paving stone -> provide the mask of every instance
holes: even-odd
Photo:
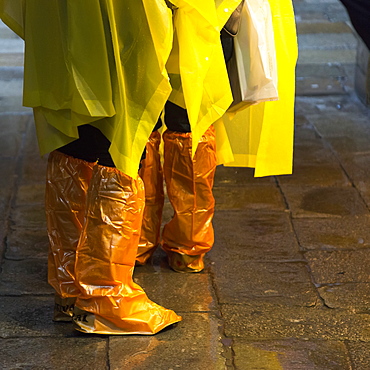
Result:
[[[370,266],[370,256],[369,249],[362,249],[355,251],[310,251],[305,254],[310,266],[311,272],[316,283],[321,284],[348,283],[370,283],[369,264]]]
[[[216,303],[213,294],[213,288],[208,274],[180,274],[172,271],[172,273],[142,273],[139,267],[135,269],[135,282],[141,285],[151,300],[167,308],[172,309],[179,313],[188,312],[210,311],[216,309]]]
[[[34,294],[51,294],[54,292],[47,282],[47,259],[29,259],[28,260],[16,261],[9,261],[7,260],[3,261],[2,270],[0,276],[0,295],[11,295]]]
[[[12,210],[11,218],[11,222],[14,227],[18,227],[22,228],[22,227],[30,229],[32,228],[37,229],[46,229],[46,218],[43,204],[37,204],[37,206],[33,205],[29,205],[19,206]]]
[[[10,82],[14,81],[18,83],[19,82],[21,82],[23,86],[24,68],[22,67],[16,66],[12,66],[6,67],[8,66],[2,67],[0,67],[0,80],[4,82]],[[7,90],[3,89],[1,90],[5,91]]]
[[[318,130],[320,134],[328,140],[334,137],[344,137],[351,138],[355,140],[360,139],[363,137],[370,139],[370,127],[368,117],[361,114],[357,114],[344,112],[335,116],[331,114],[327,114],[311,115],[308,116],[309,120]]]
[[[15,53],[23,53],[24,51],[24,41],[18,37],[14,38],[1,38],[0,41],[0,49],[2,54]]]
[[[42,183],[36,183],[24,185],[20,185],[17,190],[16,201],[16,205],[19,206],[34,204],[42,207],[44,203],[45,195],[45,183],[43,180]]]
[[[268,341],[252,342],[241,339],[236,339],[233,345],[233,349],[235,356],[234,362],[237,369],[244,370],[265,370],[280,369],[293,370],[297,369],[334,370],[350,370],[349,361],[346,348],[343,342],[337,341],[312,340],[308,341],[291,339],[276,341]]]
[[[14,114],[26,114],[28,115],[32,113],[32,112],[31,108],[29,108],[22,106],[22,97],[20,93],[19,95],[0,97],[0,114],[4,113],[8,113],[10,112]]]
[[[103,338],[90,338],[30,338],[4,339],[0,340],[0,345],[2,349],[0,355],[0,367],[3,369],[36,369],[41,370],[70,369],[84,369],[99,370],[108,369],[107,364],[107,340]]]
[[[367,215],[369,212],[364,202],[361,198],[357,190],[352,187],[319,187],[297,186],[281,184],[282,190],[288,203],[290,209],[294,218],[307,217],[337,217],[361,215]]]
[[[213,273],[218,299],[220,303],[235,304],[255,303],[262,302],[274,303],[278,305],[301,306],[314,306],[318,299],[316,292],[312,283],[305,264],[301,262],[273,263],[267,263],[263,262],[255,263],[249,263],[244,260],[237,260],[219,261],[215,262],[213,269]]]
[[[336,95],[332,96],[313,96],[311,97],[297,96],[295,108],[296,116],[304,115],[305,119],[311,124],[325,116],[339,116],[340,121],[344,121],[342,117],[346,112],[350,117],[353,113],[357,117],[363,117],[368,115],[367,111],[363,105],[353,95],[349,96],[342,95],[340,96]],[[336,127],[334,122],[331,128]],[[345,68],[347,65],[341,65]]]
[[[348,95],[346,96],[327,96],[322,99],[316,99],[315,105],[320,114],[323,115],[333,116],[333,115],[337,114],[340,121],[343,121],[342,117],[346,114],[349,115],[354,115],[354,117],[365,116],[369,116],[369,112],[354,95]],[[354,66],[350,64],[342,64],[342,67],[347,71],[346,75],[354,77]],[[309,114],[310,121],[314,115]]]
[[[319,136],[315,129],[311,124],[307,123],[306,125],[296,127],[295,133],[294,156],[294,169],[292,178],[296,176],[296,165],[306,165],[310,164],[314,166],[323,164],[327,166],[330,164],[337,167],[339,162],[332,152],[331,148],[327,145],[326,141]],[[285,176],[279,176],[277,181],[279,181],[286,178]]]
[[[324,301],[327,306],[331,308],[343,308],[348,309],[354,312],[363,312],[370,313],[370,283],[336,283],[334,284],[329,284],[318,288],[319,293],[321,297]]]
[[[272,185],[276,184],[275,177],[271,176],[261,177],[254,177],[254,170],[250,168],[228,167],[220,165],[221,166],[217,166],[214,183],[214,187],[221,187],[225,186],[229,187],[234,186],[244,186],[248,184],[253,185]]]
[[[325,34],[329,33],[333,34],[336,33],[340,34],[345,33],[353,33],[352,29],[351,29],[347,23],[343,22],[314,22],[306,23],[298,22],[297,25],[297,31],[299,35],[305,34]],[[324,35],[320,36],[325,37]],[[334,0],[335,2],[338,0]]]
[[[309,87],[308,82],[314,83],[318,86],[311,86],[311,88],[307,89],[307,95],[313,96],[317,95],[321,92],[326,95],[334,95],[337,93],[348,93],[343,88],[348,77],[348,69],[346,69],[344,65],[337,63],[324,63],[322,64],[298,64],[296,70],[296,79],[298,90],[301,85]]]
[[[1,96],[1,102],[3,106],[5,101],[10,98],[17,98],[18,103],[21,107],[22,103],[23,82],[23,78],[14,78],[10,80],[8,80],[7,76],[3,76],[3,73],[1,73],[2,68],[0,68],[0,80],[2,87],[6,92],[6,96]],[[18,67],[16,68],[20,68],[22,67]]]
[[[19,338],[24,337],[68,337],[81,336],[82,334],[74,330],[71,323],[55,323],[52,321],[54,305],[54,294],[47,297],[36,296],[10,297],[1,297],[0,302],[0,338]]]
[[[17,133],[11,134],[7,133],[5,134],[1,134],[0,137],[0,156],[18,157],[17,156],[21,148],[22,141],[22,137]]]
[[[327,1],[323,2],[315,0],[311,1],[298,2],[294,1],[294,6],[297,19],[298,22],[303,21],[314,23],[319,22],[317,21],[343,22],[348,20],[348,16],[343,7],[339,1]]]
[[[321,11],[322,10],[317,8],[311,7],[308,10],[307,7],[303,10],[299,3],[295,4],[296,14],[296,20],[298,23],[302,22],[311,23],[315,23],[319,22],[322,23],[326,21],[328,21],[328,17]]]
[[[346,49],[340,50],[302,50],[299,52],[298,61],[299,64],[315,64],[338,63],[342,64],[347,63],[354,63],[356,56],[356,49]]]
[[[370,342],[370,315],[366,314],[356,314],[347,310],[331,309],[323,307],[304,307],[284,306],[273,304],[259,304],[253,303],[237,305],[222,304],[222,312],[225,323],[225,333],[227,337],[242,338],[250,340],[271,340],[293,338],[309,340],[323,339],[327,340],[340,341],[348,340]]]
[[[224,369],[226,360],[222,354],[223,349],[219,332],[219,320],[213,315],[205,314],[187,314],[183,316],[183,321],[179,323],[176,327],[159,333],[155,336],[141,337],[114,337],[110,339],[110,349],[109,353],[111,369],[115,370],[122,369],[143,370],[150,369],[184,369],[201,370],[206,369],[213,370]]]
[[[216,259],[209,257],[215,262],[212,264],[213,276],[218,299],[220,303],[234,303],[243,304],[247,302],[274,302],[277,304],[282,304],[304,306],[312,306],[316,304],[317,300],[317,295],[310,279],[305,262],[250,262],[236,253],[231,257],[226,255],[222,258]]]
[[[347,345],[349,349],[350,359],[351,357],[352,363],[352,369],[355,370],[359,370],[370,369],[370,343],[348,342]]]
[[[216,212],[214,217],[215,239],[215,245],[209,254],[211,261],[222,261],[225,259],[239,259],[243,261],[277,261],[300,260],[302,257],[290,223],[289,214],[285,212],[275,212],[267,210],[262,211],[251,210],[247,211],[222,211]]]
[[[338,163],[333,162],[329,163],[307,163],[306,161],[302,162],[300,157],[296,156],[294,163],[294,171],[293,176],[285,176],[279,177],[279,183],[282,184],[302,186],[342,186],[349,186],[350,183],[346,175]]]
[[[8,217],[8,213],[4,214],[4,209],[8,209],[10,199],[13,194],[14,186],[16,180],[16,176],[17,176],[15,172],[16,164],[17,163],[16,158],[0,157],[0,174],[1,172],[0,181],[0,209],[2,209],[1,215],[1,219],[3,216]]]
[[[313,167],[322,165],[327,167],[331,165],[333,167],[332,171],[334,170],[338,171],[339,161],[334,155],[332,151],[328,146],[325,141],[318,137],[315,131],[307,128],[308,129],[296,129],[296,140],[294,148],[294,168],[293,175],[289,176],[279,176],[277,181],[281,184],[285,180],[289,181],[291,177],[301,177],[296,174],[297,165],[301,167],[311,165]],[[328,181],[328,176],[324,175]],[[302,172],[302,169],[298,170]]]
[[[307,50],[326,50],[351,49],[356,49],[357,45],[357,39],[353,34],[349,33],[326,33],[324,34],[304,34],[298,35],[298,43],[300,51]]]
[[[25,133],[30,122],[32,118],[31,116],[24,114],[17,114],[7,113],[5,114],[0,114],[0,120],[2,127],[2,133],[19,133],[17,134]]]
[[[19,36],[18,36],[12,31],[2,22],[0,20],[0,38],[3,39],[19,39]]]
[[[23,52],[16,52],[12,53],[0,54],[0,66],[23,66],[24,64],[24,56]]]
[[[367,79],[367,72],[365,72],[361,71],[360,67],[356,65],[356,71],[354,84],[356,93],[359,98],[364,105],[368,105],[367,101],[368,101]]]
[[[254,209],[263,209],[265,208],[273,210],[283,210],[286,208],[280,192],[276,185],[258,185],[252,186],[250,185],[245,187],[237,187],[232,188],[228,187],[215,187],[213,191],[216,202],[216,212],[222,210]]]
[[[351,249],[356,250],[370,247],[370,217],[366,215],[364,216],[352,216],[339,218],[313,219],[293,219],[293,225],[299,241],[300,246],[305,250],[332,250]]]
[[[296,94],[301,96],[308,95],[306,96],[333,94],[331,95],[340,94],[347,94],[347,92],[341,81],[334,77],[325,77],[327,78],[319,77],[297,77],[296,82]]]
[[[41,158],[39,154],[38,142],[35,125],[33,119],[32,119],[28,127],[27,134],[24,151],[25,151],[25,159],[30,159],[32,163],[33,160],[38,161],[47,159],[47,154],[46,156]]]
[[[328,8],[327,12],[329,21],[334,23],[337,22],[343,22],[348,21],[348,15],[346,11],[343,11],[344,9],[342,4],[338,1],[337,0],[335,4],[334,2],[328,6]]]
[[[337,137],[333,137],[327,138],[327,140],[333,148],[340,158],[341,162],[343,162],[343,156],[352,156],[356,154],[367,153],[369,146],[369,135],[365,131],[363,137],[356,138],[347,136]]]
[[[21,260],[31,258],[35,258],[40,259],[47,260],[48,248],[49,243],[46,230],[40,229],[33,229],[18,228],[10,230],[8,233],[6,243],[6,248],[5,257],[10,260]]]
[[[370,151],[362,153],[346,153],[341,156],[341,162],[346,171],[358,190],[361,194],[370,210],[370,173],[369,169],[370,157]]]
[[[355,91],[354,90],[355,70],[355,65],[351,63],[352,64],[342,64],[342,66],[346,72],[346,78],[342,80],[346,87],[347,92],[350,93],[346,96],[352,96],[351,92]],[[354,95],[351,97],[354,103],[353,105],[355,105],[359,103],[362,105],[362,109],[365,108],[364,105],[359,102],[356,96]]]

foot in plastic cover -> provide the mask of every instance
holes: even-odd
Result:
[[[55,297],[53,320],[55,322],[72,322],[73,311],[76,298],[74,297],[63,298],[56,294]]]
[[[182,317],[177,315],[174,311],[166,309],[148,300],[145,310],[131,313],[128,317],[116,318],[112,318],[112,320],[90,312],[82,310],[77,307],[74,308],[73,319],[76,331],[77,330],[84,333],[95,334],[118,335],[153,335],[167,327],[172,325],[182,320]]]
[[[172,252],[167,251],[169,265],[174,271],[184,273],[196,273],[201,272],[204,268],[204,261],[203,263],[204,254],[200,255],[194,256]]]

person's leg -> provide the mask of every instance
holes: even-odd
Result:
[[[78,242],[82,229],[85,210],[86,194],[92,174],[93,163],[87,162],[56,151],[51,153],[48,160],[45,205],[49,242],[48,273],[48,281],[56,291],[54,315],[54,321],[70,321],[73,311],[74,302],[79,290],[75,284],[75,255]]]
[[[122,334],[151,334],[181,319],[174,312],[157,305],[149,300],[142,289],[132,281],[132,274],[135,261],[142,218],[142,213],[144,198],[141,179],[132,179],[115,168],[108,151],[110,143],[100,131],[89,125],[80,127],[80,139],[62,148],[54,154],[80,162],[93,161],[91,175],[88,180],[88,191],[84,186],[85,193],[74,201],[84,212],[84,216],[78,229],[79,239],[71,248],[60,242],[56,247],[57,252],[63,255],[68,254],[75,263],[70,286],[74,287],[73,293],[78,296],[74,309],[73,318],[78,330],[91,333]],[[73,211],[65,213],[65,223],[61,222],[55,227],[64,232],[73,224]],[[74,187],[79,188],[81,179],[77,174],[70,180]],[[65,196],[68,192],[61,192],[56,200],[58,205],[66,202]],[[60,265],[55,268],[63,269]]]
[[[75,306],[75,314],[73,318],[78,330],[89,333],[104,334],[154,334],[165,327],[181,320],[173,311],[164,308],[150,301],[141,287],[134,283],[132,278],[140,233],[142,216],[144,205],[144,190],[142,181],[139,177],[134,179],[113,168],[97,165],[94,169],[87,197],[87,209],[84,227],[77,250],[76,267],[76,279],[81,293],[77,299]]]
[[[136,259],[137,263],[142,265],[146,263],[155,251],[160,242],[160,233],[164,200],[163,172],[159,150],[161,139],[161,135],[157,129],[151,135],[146,146],[146,153],[145,158],[141,163],[141,167],[139,171],[139,175],[144,182],[145,194],[145,205],[138,251]]]
[[[216,163],[215,133],[212,127],[204,134],[199,143],[194,158],[192,158],[192,140],[190,128],[185,110],[171,103],[167,103],[165,113],[165,121],[168,129],[163,136],[165,148],[164,155],[164,173],[169,199],[174,209],[174,215],[170,222],[165,225],[162,236],[164,249],[168,256],[170,267],[174,270],[180,272],[198,272],[204,269],[203,256],[213,247],[214,237],[212,222],[214,211],[214,198],[212,192]]]
[[[49,241],[48,276],[49,282],[56,291],[54,314],[54,321],[71,321],[74,303],[79,291],[75,283],[75,259],[77,246],[84,222],[85,208],[87,190],[91,179],[94,162],[97,162],[99,154],[105,156],[109,147],[109,141],[95,128],[89,125],[79,126],[79,138],[51,153],[48,160],[45,206]]]

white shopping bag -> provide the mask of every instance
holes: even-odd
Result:
[[[238,33],[234,38],[234,54],[227,66],[228,67],[229,77],[234,99],[234,101],[228,111],[231,112],[239,110],[262,101],[278,100],[277,64],[271,10],[268,0],[245,0],[242,11],[240,28]]]

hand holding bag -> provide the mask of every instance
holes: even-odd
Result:
[[[234,38],[234,55],[227,64],[231,88],[233,93],[234,101],[228,111],[233,112],[237,111],[259,102],[265,101],[278,100],[277,71],[277,67],[275,47],[271,10],[268,0],[245,0],[242,9],[240,27],[239,31]]]

